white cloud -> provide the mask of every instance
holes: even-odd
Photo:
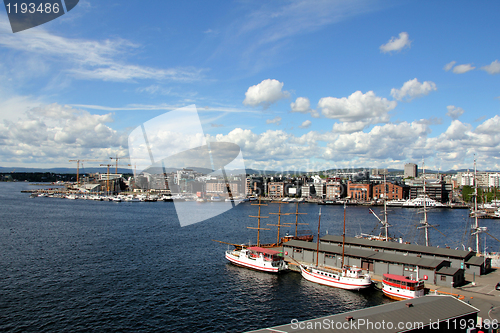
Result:
[[[462,108],[458,107],[458,108],[452,105],[448,105],[450,106],[447,106],[448,112],[447,111],[446,115],[453,119],[457,119],[465,112]]]
[[[278,116],[274,117],[276,118],[271,119],[267,119],[266,122],[267,124],[271,124],[280,125],[282,118]]]
[[[394,51],[400,51],[404,48],[406,47],[410,47],[412,41],[409,40],[409,36],[407,32],[401,32],[398,37],[392,37],[389,42],[380,46],[380,48],[381,52],[386,53]]]
[[[238,128],[225,135],[216,135],[217,141],[227,141],[236,143],[240,146],[247,161],[247,166],[274,169],[282,167],[286,169],[295,168],[302,170],[316,169],[324,169],[328,166],[342,165],[374,167],[402,167],[406,161],[419,160],[424,157],[428,165],[434,164],[442,168],[463,168],[469,166],[472,153],[480,153],[483,160],[488,161],[487,168],[496,168],[500,166],[493,162],[500,160],[500,116],[496,116],[485,121],[474,129],[471,125],[454,119],[445,131],[436,137],[430,137],[432,124],[436,123],[436,119],[423,119],[411,122],[391,123],[375,126],[368,132],[332,132],[320,133],[311,131],[301,136],[296,136],[281,130],[269,130],[260,134]],[[354,126],[353,122],[336,126]],[[318,144],[322,141],[326,146]]]
[[[480,69],[483,70],[492,75],[495,74],[499,74],[500,72],[500,62],[497,60],[495,60],[489,65],[481,67]]]
[[[302,97],[298,97],[295,102],[292,102],[291,105],[291,112],[307,113],[311,111],[310,105],[310,101],[308,98]]]
[[[306,120],[298,127],[301,128],[309,128],[311,126],[312,122],[310,120]]]
[[[366,128],[369,124],[367,122],[361,121],[357,121],[355,122],[351,122],[335,123],[333,126],[333,132],[347,133],[351,133],[361,131]]]
[[[129,81],[137,79],[152,79],[182,81],[192,81],[201,79],[203,70],[190,67],[162,69],[128,64],[118,58],[139,48],[139,45],[118,38],[101,41],[65,38],[50,33],[40,27],[15,34],[2,32],[11,30],[7,22],[1,22],[0,26],[0,45],[7,48],[23,52],[29,56],[32,56],[39,61],[54,61],[57,66],[79,78],[88,79],[96,79],[108,81]],[[25,63],[26,57],[23,57]]]
[[[252,106],[256,106],[261,105],[265,108],[269,107],[272,104],[284,98],[289,97],[289,92],[282,90],[284,83],[278,81],[274,79],[267,79],[256,85],[249,87],[245,95],[246,96],[243,104]]]
[[[397,106],[397,102],[393,101],[389,101],[385,98],[377,97],[373,91],[370,91],[364,94],[360,91],[356,91],[348,97],[339,98],[329,97],[321,98],[317,106],[325,117],[339,120],[343,122],[363,122],[367,125],[369,124],[384,123],[388,122],[390,118],[388,112],[392,110]]]
[[[446,71],[447,71],[451,70],[456,63],[456,61],[451,61],[451,62],[445,65],[443,69]]]
[[[391,89],[391,95],[397,100],[401,101],[405,98],[408,102],[414,98],[422,96],[427,95],[432,91],[437,90],[436,84],[431,81],[425,81],[421,83],[415,78],[404,83],[401,89],[397,89],[395,88]]]
[[[458,74],[462,74],[475,69],[475,67],[470,64],[461,64],[463,65],[458,65],[453,68],[453,73]]]
[[[25,116],[13,121],[5,120],[0,125],[0,140],[1,144],[0,155],[3,162],[16,161],[20,163],[28,163],[35,162],[40,166],[51,162],[60,164],[67,163],[68,158],[91,156],[91,158],[106,158],[122,150],[126,142],[126,137],[123,133],[119,133],[106,124],[113,122],[112,114],[98,115],[93,115],[85,111],[75,109],[55,103],[41,107],[34,108],[26,112]]]

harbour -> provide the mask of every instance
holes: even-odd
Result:
[[[255,243],[256,231],[245,227],[255,225],[256,207],[247,202],[239,204],[233,209],[206,221],[180,228],[172,203],[159,204],[98,202],[86,200],[53,200],[42,198],[29,199],[29,194],[20,192],[30,188],[28,184],[4,183],[1,188],[2,208],[6,213],[2,228],[2,261],[6,274],[1,287],[8,292],[1,305],[8,319],[1,328],[23,327],[32,331],[87,331],[93,327],[112,331],[126,328],[139,331],[160,331],[167,327],[174,331],[223,332],[241,332],[290,323],[292,319],[305,320],[394,302],[375,289],[355,292],[318,285],[305,280],[296,272],[274,275],[233,266],[224,257],[224,252],[231,247],[212,242],[214,238],[235,243]],[[465,231],[458,233],[472,223],[467,210],[454,210],[437,208],[429,215],[430,223],[439,224],[439,230],[448,237],[436,232],[431,234],[432,245],[457,248],[471,246]],[[388,215],[395,233],[405,235],[414,242],[424,241],[414,228],[421,218],[416,210],[394,207]],[[378,222],[364,206],[349,206],[347,213],[347,236],[353,237],[362,232],[378,231]],[[321,235],[342,235],[343,206],[322,206]],[[319,208],[318,204],[299,204],[300,222],[309,224],[302,227],[314,230],[317,226]],[[294,223],[296,204],[281,204],[281,212],[293,214],[281,217],[281,223]],[[276,224],[279,217],[268,214],[279,212],[279,204],[270,203],[262,208],[262,215],[270,216],[268,223]],[[496,295],[496,290],[478,282],[488,276],[476,277],[477,285],[462,288]],[[262,243],[276,242],[276,227],[261,232]],[[184,206],[209,208],[221,204],[217,202],[181,202]],[[485,224],[493,235],[500,233],[500,226],[493,220],[484,220]],[[487,240],[486,247],[490,250],[499,249],[494,240]],[[293,227],[283,227],[282,234],[293,233]],[[442,291],[451,290],[446,287],[439,287]]]

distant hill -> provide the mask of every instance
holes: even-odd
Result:
[[[0,167],[0,173],[22,172],[35,173],[44,173],[46,172],[62,174],[76,174],[76,168],[37,168],[15,167]],[[279,171],[271,170],[267,170],[245,169],[246,173],[249,174],[268,175],[269,176],[283,174],[281,175],[310,174],[316,174],[319,172],[313,172],[286,170]],[[80,169],[80,174],[91,173],[107,173],[107,167],[85,167]],[[425,169],[427,174],[454,174],[461,172],[474,171],[471,169],[463,169],[443,171],[438,171],[430,169]],[[371,169],[365,168],[348,168],[342,169],[337,169],[320,170],[319,173],[335,173],[336,171],[357,172]],[[213,172],[209,169],[203,168],[192,167],[186,169],[192,169],[201,173],[207,174]],[[133,174],[135,170],[128,168],[118,168],[118,173]],[[225,170],[229,174],[242,174],[244,171],[240,168],[235,170]],[[156,173],[161,173],[163,172],[161,168],[152,168],[147,172]],[[389,173],[402,173],[405,171],[398,169],[388,169]],[[176,170],[171,168],[164,169],[167,173]],[[110,166],[110,173],[115,173],[115,168]],[[420,175],[423,171],[419,169],[418,171]],[[500,172],[498,171],[492,171],[488,170],[488,172]]]

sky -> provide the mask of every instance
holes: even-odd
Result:
[[[500,170],[500,45],[498,41],[500,2],[336,0],[332,1],[128,1],[103,1],[81,0],[74,9],[51,22],[13,34],[4,6],[0,11],[0,167],[74,167],[73,159],[108,159],[112,156],[125,157],[120,163],[129,163],[128,135],[138,126],[167,112],[195,105],[208,142],[232,142],[240,147],[247,168],[263,170],[298,170],[309,171],[358,167],[403,169],[405,163],[416,163],[440,171],[473,168],[474,157],[481,170]],[[89,161],[86,166],[97,166]]]

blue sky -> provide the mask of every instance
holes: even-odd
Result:
[[[403,168],[405,162],[421,163],[423,157],[427,167],[443,170],[472,167],[475,153],[480,169],[500,169],[500,91],[500,46],[495,37],[500,27],[497,17],[500,7],[499,2],[407,1],[192,1],[188,2],[150,1],[145,4],[134,1],[101,1],[80,0],[78,6],[64,16],[41,26],[13,34],[4,8],[0,14],[0,166],[37,167],[73,166],[69,159],[96,159],[128,155],[127,136],[137,126],[168,111],[194,104],[198,109],[204,130],[210,140],[234,142],[241,147],[247,168],[313,170],[328,168],[375,167]]]

